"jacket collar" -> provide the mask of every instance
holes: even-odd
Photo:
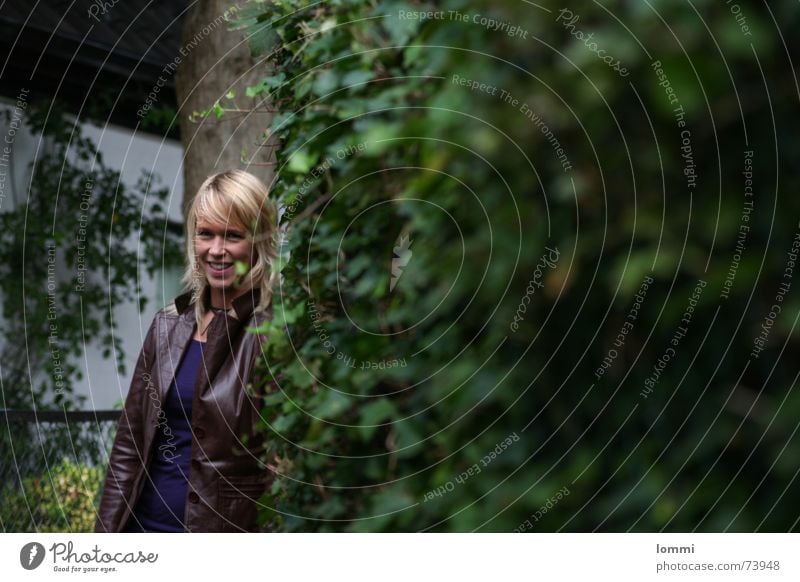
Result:
[[[252,313],[260,298],[260,290],[254,289],[235,299],[231,308],[221,317],[214,316],[208,328],[208,337],[203,355],[204,365],[198,373],[198,378],[195,387],[197,394],[203,394],[210,386],[223,364],[231,355],[232,348],[236,345],[243,333],[247,333],[245,329]],[[194,315],[194,303],[190,292],[176,298],[174,303],[179,315],[175,325],[165,328],[165,362],[159,367],[161,398],[166,398],[167,392],[177,371],[177,367],[188,346],[197,326]],[[207,306],[211,290],[207,288],[203,298]]]
[[[233,302],[231,308],[227,310],[226,314],[235,319],[242,321],[246,321],[250,316],[259,302],[260,298],[260,290],[255,288],[237,297]],[[192,301],[192,292],[188,292],[176,297],[174,302],[177,312],[182,315],[194,309],[194,301]],[[210,287],[206,286],[203,297],[203,300],[207,308],[210,304]]]

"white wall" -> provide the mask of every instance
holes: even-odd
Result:
[[[79,362],[84,378],[75,385],[75,393],[87,396],[83,409],[112,409],[127,393],[134,366],[145,334],[156,311],[179,291],[178,279],[181,273],[176,272],[162,280],[160,276],[154,281],[143,274],[143,294],[149,300],[144,312],[140,313],[135,303],[121,304],[115,309],[114,316],[125,355],[126,373],[123,377],[117,373],[116,355],[113,351],[110,360],[101,356],[102,347],[95,341],[88,345],[84,357]],[[182,222],[181,208],[183,193],[182,164],[183,151],[179,142],[168,140],[111,125],[101,128],[82,124],[83,134],[93,140],[102,154],[104,164],[121,172],[123,183],[133,187],[144,169],[157,173],[161,179],[158,187],[167,187],[171,191],[168,203],[170,218]],[[8,167],[0,168],[0,172],[5,172],[5,182],[0,193],[0,212],[26,202],[29,166],[40,140],[21,127],[13,137],[13,161]],[[10,128],[2,111],[14,111],[14,101],[0,98],[0,151]]]

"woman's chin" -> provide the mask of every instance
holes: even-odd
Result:
[[[209,287],[216,290],[223,290],[232,288],[234,285],[234,277],[226,278],[221,278],[207,275],[206,279]]]
[[[233,277],[222,279],[210,277],[207,277],[208,286],[214,291],[232,293],[238,291],[239,287],[235,277]]]

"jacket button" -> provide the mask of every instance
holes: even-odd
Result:
[[[188,498],[189,502],[195,504],[199,502],[199,495],[195,492],[193,491],[189,493]]]
[[[205,431],[201,428],[197,426],[194,430],[194,432],[195,436],[199,439],[203,439],[205,435]]]

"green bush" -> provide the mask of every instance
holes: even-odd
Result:
[[[77,464],[65,458],[48,472],[41,475],[25,477],[22,481],[22,488],[7,488],[2,496],[3,502],[0,506],[0,518],[7,531],[34,532],[65,532],[76,533],[93,531],[100,491],[105,473],[102,468]]]
[[[460,531],[788,530],[797,528],[796,516],[775,506],[795,507],[800,491],[793,483],[799,444],[793,437],[800,406],[791,371],[776,365],[784,349],[797,350],[792,332],[800,307],[797,293],[787,294],[763,354],[752,357],[753,342],[776,294],[797,227],[800,199],[777,194],[797,190],[791,144],[796,88],[781,38],[763,5],[741,1],[753,33],[746,39],[724,2],[572,1],[573,28],[537,3],[446,0],[436,3],[348,0],[314,3],[284,0],[257,4],[239,13],[253,43],[275,66],[251,92],[268,98],[282,110],[269,129],[282,139],[275,193],[283,207],[282,283],[276,293],[275,320],[260,331],[269,336],[263,379],[281,378],[263,410],[270,448],[265,459],[278,474],[262,518],[275,519],[283,530]],[[726,286],[743,220],[745,151],[751,151],[759,195],[733,283]],[[786,31],[798,23],[798,5],[783,4],[775,16]],[[625,65],[626,76],[603,60],[585,37],[591,33],[593,42]],[[658,61],[683,111],[678,117],[656,69]],[[442,10],[444,19],[399,16],[426,10]],[[691,160],[683,152],[682,130],[690,132]],[[497,31],[475,15],[509,26]],[[511,24],[523,27],[526,37],[511,35]],[[677,345],[668,367],[658,363]],[[681,323],[691,305],[691,324]]]

